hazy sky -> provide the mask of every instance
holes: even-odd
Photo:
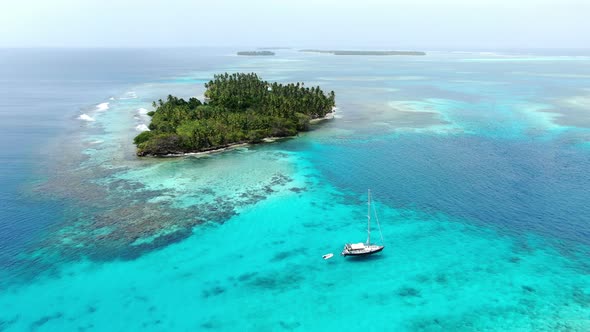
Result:
[[[590,48],[590,0],[373,0],[250,0],[161,0],[0,0],[0,47],[29,47],[40,46],[63,47],[122,47],[213,46],[375,47],[396,49],[475,48]]]

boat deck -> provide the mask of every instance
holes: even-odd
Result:
[[[368,255],[382,251],[384,248],[384,246],[374,245],[373,244],[367,245],[362,245],[364,246],[360,247],[357,245],[346,244],[341,254],[341,255],[346,256],[350,255],[351,256],[355,256]]]

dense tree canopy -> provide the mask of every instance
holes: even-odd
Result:
[[[253,143],[261,141],[264,137],[276,137],[293,136],[299,131],[309,130],[310,119],[320,118],[331,112],[335,104],[335,96],[333,91],[326,95],[319,87],[304,87],[303,83],[287,84],[270,83],[262,80],[254,73],[248,74],[241,73],[215,75],[213,80],[206,84],[205,103],[191,97],[188,101],[169,95],[166,101],[153,102],[156,111],[148,113],[153,117],[149,127],[150,131],[143,132],[133,139],[138,148],[138,155],[160,155],[174,153],[206,151],[223,147],[235,143],[249,142]]]

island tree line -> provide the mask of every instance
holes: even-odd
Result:
[[[335,95],[333,91],[326,94],[318,87],[306,87],[301,83],[280,84],[263,81],[254,73],[216,74],[210,82],[206,83],[205,103],[193,97],[187,100],[169,95],[166,101],[153,102],[155,111],[148,113],[152,118],[149,129],[135,137],[134,142],[137,146],[139,155],[162,155],[176,153],[205,151],[224,147],[236,143],[256,143],[267,137],[283,137],[290,136],[309,129],[311,119],[322,118],[332,111],[335,104]]]

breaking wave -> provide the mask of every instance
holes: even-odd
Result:
[[[105,103],[101,103],[96,106],[96,111],[105,111],[109,109],[109,103],[107,102],[103,102]]]
[[[77,118],[84,121],[88,121],[91,122],[96,120],[90,116],[86,114],[82,114]]]
[[[135,127],[136,130],[141,132],[146,131],[150,131],[150,130],[147,125],[143,124],[140,124]]]
[[[118,98],[124,100],[129,99],[136,99],[137,97],[137,95],[135,91],[131,91],[126,93],[125,93],[124,97],[123,97]]]

